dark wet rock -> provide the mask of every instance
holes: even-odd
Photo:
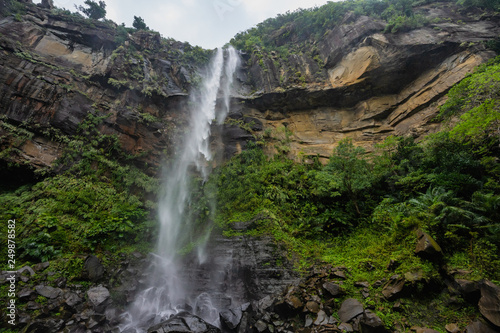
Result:
[[[83,302],[83,301],[76,293],[70,292],[68,292],[64,294],[64,301],[68,306],[73,307]]]
[[[238,327],[237,333],[244,333],[249,332],[250,328],[249,327],[250,314],[248,312],[244,312],[242,316],[242,318]]]
[[[36,298],[37,293],[31,289],[29,288],[25,288],[23,289],[17,293],[17,297],[22,301],[33,300]]]
[[[108,289],[102,286],[98,286],[90,289],[87,291],[87,295],[88,299],[96,311],[103,311],[105,306],[107,305],[110,299],[110,293]]]
[[[442,256],[441,247],[437,243],[430,235],[426,233],[421,230],[417,230],[417,235],[418,239],[415,251],[416,254],[427,259],[438,259]]]
[[[317,317],[315,321],[314,320],[314,325],[318,326],[325,325],[329,323],[329,318],[323,310],[321,310],[317,313]]]
[[[332,274],[335,278],[343,280],[347,279],[346,273],[341,269],[337,268],[333,270]]]
[[[283,316],[289,316],[293,315],[298,312],[301,311],[304,305],[302,301],[296,296],[292,294],[288,294],[283,297],[278,298],[273,307],[275,312]]]
[[[36,264],[32,267],[35,272],[41,272],[43,271],[50,266],[50,262],[42,262],[44,263],[40,263]]]
[[[29,301],[26,305],[26,309],[29,310],[37,310],[42,308],[42,306],[40,304],[33,301]]]
[[[36,292],[40,295],[50,299],[54,299],[60,296],[62,292],[63,291],[59,288],[55,288],[48,286],[43,285],[39,285],[35,287]]]
[[[369,288],[370,286],[371,285],[367,282],[365,281],[361,281],[359,282],[355,282],[354,285],[356,287],[365,288]]]
[[[339,284],[331,282],[327,282],[322,285],[322,286],[325,291],[332,297],[339,297],[345,294],[345,292],[341,286]]]
[[[351,298],[347,298],[342,304],[338,312],[339,317],[342,322],[349,322],[358,316],[362,314],[363,314],[364,308],[363,310],[363,306],[358,300]]]
[[[360,322],[361,323],[362,331],[364,333],[380,333],[388,331],[385,329],[383,321],[373,312],[369,310],[365,310],[363,317]]]
[[[22,327],[24,326],[30,322],[32,318],[29,314],[20,312],[22,313],[18,313],[17,324]]]
[[[261,310],[265,310],[270,309],[273,304],[274,300],[274,298],[270,295],[268,295],[260,300],[257,305],[258,309]]]
[[[236,308],[225,310],[220,313],[220,320],[222,324],[226,327],[230,329],[234,329],[240,324],[242,317],[242,310],[240,307]]]
[[[348,323],[342,323],[338,325],[338,329],[342,332],[353,332],[354,330],[352,325]]]
[[[457,291],[468,301],[473,304],[477,304],[478,303],[481,296],[481,287],[480,283],[476,281],[472,281],[464,279],[456,279],[455,282]]]
[[[256,328],[258,332],[263,332],[267,329],[268,325],[263,321],[262,320],[258,320],[255,324],[255,328]]]
[[[84,265],[83,276],[91,281],[96,282],[103,278],[104,272],[104,267],[96,256],[91,255],[86,258]]]
[[[478,304],[481,314],[491,323],[500,329],[500,287],[489,281],[484,281],[481,286],[481,297]]]
[[[148,329],[147,333],[166,333],[171,332],[180,333],[184,332],[203,333],[220,333],[220,329],[206,322],[199,317],[194,315],[187,312],[183,312],[174,316],[168,320],[152,327]]]
[[[383,296],[387,299],[391,300],[395,298],[400,297],[403,291],[405,284],[405,280],[402,278],[395,276],[396,277],[392,277],[390,281],[385,285],[382,291]]]

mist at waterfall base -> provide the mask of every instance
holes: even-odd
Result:
[[[213,155],[210,145],[211,127],[213,121],[217,121],[218,125],[222,125],[229,111],[231,89],[233,85],[233,78],[239,63],[239,57],[236,51],[231,47],[225,50],[218,48],[210,63],[199,89],[193,93],[190,102],[191,119],[181,150],[177,151],[176,158],[166,167],[165,178],[159,202],[159,220],[160,226],[156,253],[152,255],[148,287],[139,293],[133,303],[124,315],[120,331],[130,333],[146,332],[148,328],[165,320],[181,311],[188,311],[199,316],[209,323],[219,326],[219,309],[213,303],[209,291],[192,295],[192,291],[200,289],[189,285],[189,279],[185,279],[184,269],[178,252],[190,244],[195,246],[196,255],[195,264],[200,265],[206,260],[205,246],[209,238],[210,229],[207,225],[203,231],[195,230],[187,210],[190,200],[190,189],[193,173],[206,180],[209,174],[209,168]]]

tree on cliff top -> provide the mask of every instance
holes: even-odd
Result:
[[[106,5],[104,1],[99,1],[99,3],[96,2],[91,0],[87,0],[83,3],[89,7],[79,6],[74,5],[78,10],[85,14],[89,18],[98,20],[105,17],[106,15],[106,8],[105,10]]]
[[[145,23],[144,19],[140,17],[134,16],[133,27],[137,29],[138,30],[149,30],[149,28]]]

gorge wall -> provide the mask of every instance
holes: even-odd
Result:
[[[340,25],[326,33],[323,38],[313,43],[314,51],[308,55],[304,53],[292,55],[287,65],[274,52],[258,56],[254,54],[250,57],[248,71],[255,94],[242,99],[241,114],[253,117],[266,128],[276,129],[285,126],[291,131],[291,151],[294,156],[301,152],[307,155],[318,155],[328,157],[339,140],[347,137],[368,150],[389,135],[411,135],[417,138],[436,130],[440,125],[433,120],[444,101],[447,91],[480,64],[492,57],[494,53],[485,49],[483,42],[496,37],[499,31],[499,17],[479,12],[461,10],[451,3],[439,3],[416,8],[414,12],[424,15],[434,22],[425,27],[397,33],[383,33],[386,22],[365,16],[357,17],[352,14],[347,14]]]
[[[233,98],[232,113],[223,130],[227,157],[236,152],[254,135],[265,135],[279,139],[279,129],[285,127],[291,131],[290,154],[329,156],[337,141],[346,137],[369,150],[388,135],[411,135],[419,137],[435,130],[441,125],[433,120],[449,89],[479,65],[495,55],[485,47],[484,41],[496,38],[500,31],[498,15],[474,9],[461,9],[451,3],[439,3],[420,7],[415,10],[429,17],[433,23],[421,28],[395,33],[383,33],[386,23],[370,17],[347,14],[341,24],[326,33],[322,39],[314,42],[314,52],[294,54],[284,61],[274,51],[242,55],[247,62],[239,73],[240,95]],[[159,166],[164,152],[171,153],[186,119],[185,105],[187,94],[199,78],[197,73],[211,52],[192,47],[186,43],[163,39],[157,33],[140,31],[131,34],[122,31],[112,22],[90,22],[28,3],[26,14],[19,21],[12,16],[0,20],[1,76],[2,150],[10,150],[2,155],[2,160],[31,166],[37,169],[50,167],[68,144],[61,138],[78,134],[79,126],[90,113],[107,116],[98,129],[103,134],[116,135],[123,150],[136,158],[135,163],[153,174]],[[10,126],[19,126],[29,132],[21,134]]]

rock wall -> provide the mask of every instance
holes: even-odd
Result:
[[[163,41],[157,33],[139,31],[132,35],[120,36],[115,23],[84,20],[75,16],[56,12],[28,3],[25,15],[18,21],[12,16],[0,18],[0,106],[1,120],[0,133],[2,150],[11,149],[11,154],[1,157],[9,162],[28,164],[36,169],[49,168],[55,160],[61,156],[67,144],[63,137],[71,138],[78,134],[80,126],[91,114],[107,116],[97,130],[103,134],[116,135],[124,152],[136,157],[137,163],[142,166],[149,165],[149,173],[154,173],[161,161],[165,150],[172,152],[175,145],[175,134],[184,127],[186,112],[185,100],[193,79],[197,74],[198,66],[180,60],[185,44],[173,41]],[[22,136],[15,128],[26,130]],[[127,39],[124,43],[117,40],[121,37]]]
[[[344,138],[351,138],[356,144],[371,150],[374,144],[391,135],[411,135],[418,138],[439,128],[439,124],[433,121],[449,89],[467,75],[478,65],[493,57],[494,53],[485,48],[484,41],[496,38],[500,31],[500,16],[473,10],[464,10],[451,3],[437,3],[416,8],[415,12],[427,16],[432,23],[422,28],[396,33],[383,33],[385,23],[370,17],[347,14],[341,25],[327,33],[323,39],[315,42],[316,60],[306,53],[289,57],[287,65],[273,53],[260,55],[264,60],[253,54],[247,61],[250,87],[257,92],[249,98],[242,97],[235,115],[262,124],[263,129],[276,129],[286,127],[292,132],[290,148],[292,155],[304,154],[328,157],[338,141]],[[298,82],[290,75],[290,71],[301,72],[305,80]],[[317,64],[318,56],[324,64],[322,68]],[[258,136],[264,132],[254,131]],[[297,60],[291,64],[291,58]]]

